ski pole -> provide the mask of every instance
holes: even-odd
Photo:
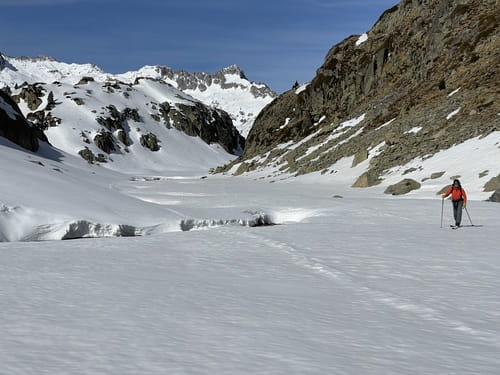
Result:
[[[464,207],[465,210],[469,219],[469,221],[470,221],[472,226],[474,226],[474,224],[473,224],[470,216],[466,207]]]
[[[440,226],[442,229],[443,225],[443,218],[444,202],[444,198],[442,198],[442,203],[441,218],[441,226]]]

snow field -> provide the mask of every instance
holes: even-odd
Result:
[[[222,211],[261,206],[268,209],[284,224],[254,229],[233,225],[188,232],[175,232],[143,237],[0,244],[1,306],[0,373],[23,374],[32,372],[58,374],[134,374],[138,373],[219,374],[352,374],[495,374],[500,364],[497,353],[500,349],[499,296],[500,257],[497,247],[500,207],[495,203],[471,202],[468,208],[474,220],[485,227],[454,230],[439,227],[441,199],[367,199],[360,194],[344,192],[345,199],[331,199],[331,187],[301,183],[276,185],[240,179],[211,178],[204,180],[183,178],[127,182],[117,187],[123,192],[148,194],[151,201],[165,192],[181,201],[175,210],[218,216]],[[452,215],[447,201],[445,226]]]

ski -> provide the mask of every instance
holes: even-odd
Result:
[[[450,225],[451,229],[457,229],[467,227],[483,227],[483,225],[462,225],[458,226],[454,225]]]

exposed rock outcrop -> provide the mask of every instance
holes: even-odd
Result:
[[[50,112],[46,112],[44,110],[28,113],[27,118],[30,121],[37,127],[42,130],[46,130],[50,127],[55,127],[61,124],[61,119],[53,116]]]
[[[112,133],[104,131],[105,132],[98,133],[94,138],[94,142],[97,147],[101,150],[108,154],[116,150],[114,138]]]
[[[494,202],[500,202],[500,188],[499,188],[491,195],[487,201]]]
[[[162,107],[163,112],[161,112],[163,116],[167,115],[174,127],[191,136],[197,136],[207,143],[219,143],[228,153],[237,154],[244,148],[244,138],[240,136],[233,124],[231,119],[227,113],[217,109],[209,108],[198,102],[194,102],[193,105],[178,104],[174,107]]]
[[[160,148],[156,135],[152,133],[149,133],[145,135],[142,135],[140,139],[140,143],[143,147],[147,148],[152,151],[158,151]]]
[[[37,109],[42,103],[42,97],[44,96],[44,92],[43,88],[39,85],[35,84],[27,84],[22,88],[21,92],[17,95],[11,97],[19,104],[21,99],[25,102],[29,109],[33,111]]]
[[[389,186],[384,192],[385,194],[398,195],[403,195],[409,193],[410,191],[420,189],[421,185],[421,184],[414,180],[410,179],[404,179],[404,180],[399,182],[399,183]]]
[[[12,98],[1,90],[0,91],[0,136],[6,138],[12,142],[26,149],[34,152],[38,150],[40,141],[48,142],[46,137],[42,131],[31,124],[26,119],[22,114],[19,108]]]
[[[498,175],[498,176],[491,179],[486,183],[484,187],[484,191],[487,192],[495,191],[499,189],[500,189],[500,175]]]
[[[484,136],[500,129],[499,71],[493,67],[500,66],[499,32],[500,14],[496,0],[474,0],[462,1],[440,0],[403,0],[400,4],[386,11],[368,33],[368,39],[364,41],[352,35],[331,49],[313,80],[307,85],[288,91],[272,102],[259,114],[248,137],[242,158],[227,166],[226,171],[238,163],[271,152],[288,143],[297,145],[265,161],[267,166],[279,164],[279,171],[298,174],[324,170],[343,157],[353,156],[360,150],[372,150],[378,147],[378,152],[370,160],[368,173],[376,182],[388,169],[404,164],[418,157],[427,157],[473,137]],[[345,121],[363,115],[363,120],[350,127]],[[371,185],[365,181],[360,185]]]

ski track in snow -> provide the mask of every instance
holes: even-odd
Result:
[[[59,375],[76,374],[277,374],[447,375],[498,374],[500,339],[500,301],[497,288],[500,263],[497,249],[499,205],[470,199],[469,207],[475,223],[485,226],[455,231],[439,227],[441,199],[367,198],[365,191],[339,190],[338,186],[301,183],[270,183],[213,176],[203,179],[198,178],[156,177],[106,180],[105,187],[113,192],[102,203],[116,198],[116,205],[91,206],[88,212],[100,217],[99,222],[113,222],[101,217],[118,208],[125,223],[135,219],[145,237],[0,244],[0,374],[13,375],[34,373]],[[276,225],[254,229],[237,225],[253,215],[268,215]],[[93,222],[78,222],[94,231],[108,232],[115,227],[97,226],[92,229]],[[4,216],[26,209],[5,203]],[[192,225],[193,232],[181,232],[178,224],[184,220]],[[447,204],[445,222],[448,226],[452,208]],[[96,191],[91,191],[84,204],[91,203]],[[344,199],[332,199],[332,193],[341,193]],[[31,210],[20,218],[33,217]],[[17,185],[27,186],[28,177]],[[151,221],[137,220],[139,214]],[[29,163],[28,168],[43,168]]]
[[[341,284],[342,286],[362,293],[372,301],[386,305],[396,310],[411,314],[427,322],[430,322],[443,328],[460,332],[477,340],[495,346],[500,349],[500,336],[491,333],[475,329],[460,321],[448,318],[446,314],[434,308],[420,304],[405,298],[385,291],[374,289],[363,284],[362,279],[358,276],[345,271],[337,267],[327,265],[319,259],[312,257],[308,257],[304,253],[311,249],[305,248],[300,250],[291,244],[271,239],[262,235],[257,235],[247,232],[238,234],[250,241],[259,241],[265,246],[283,252],[290,258],[291,262],[310,271],[315,274]]]

